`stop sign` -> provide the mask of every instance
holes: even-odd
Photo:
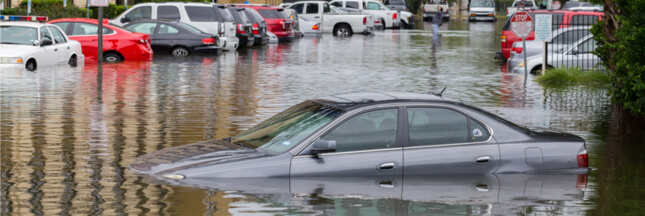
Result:
[[[526,38],[532,30],[532,19],[527,12],[516,12],[512,18],[511,19],[511,31],[519,38]]]

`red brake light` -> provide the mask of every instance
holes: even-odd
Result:
[[[393,16],[393,20],[397,19],[397,13],[394,13]]]
[[[363,20],[363,25],[366,25],[367,21],[367,19],[365,16]]]
[[[515,53],[517,54],[521,54],[523,50],[523,48],[521,47],[513,47],[512,50],[513,51],[517,52]]]
[[[312,28],[312,30],[319,30],[319,28],[318,24],[314,24]]]
[[[586,150],[581,151],[583,152],[578,153],[577,157],[578,167],[580,168],[584,167],[588,167],[588,155]]]
[[[244,26],[241,24],[237,24],[237,33],[240,34],[244,34],[245,32]]]
[[[259,27],[258,23],[254,23],[252,27],[252,31],[254,35],[258,35],[259,33]]]
[[[214,44],[216,43],[216,39],[214,38],[204,38],[203,40],[202,38],[202,43],[205,44]]]

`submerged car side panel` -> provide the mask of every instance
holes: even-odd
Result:
[[[266,156],[216,164],[210,164],[198,167],[191,168],[187,170],[177,171],[178,174],[184,175],[188,178],[246,178],[269,177],[289,177],[290,162],[292,155],[288,153],[283,154],[274,156]]]

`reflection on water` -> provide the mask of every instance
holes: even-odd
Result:
[[[71,68],[67,66],[41,68],[34,72],[2,68],[0,72],[1,170],[1,211],[3,215],[73,215],[106,214],[200,215],[265,213],[270,214],[454,214],[583,214],[597,205],[611,209],[621,209],[606,195],[632,189],[641,177],[632,176],[626,167],[642,170],[643,163],[634,147],[606,148],[640,141],[630,137],[639,131],[612,128],[631,128],[625,117],[617,118],[614,109],[609,110],[606,90],[583,87],[560,89],[544,89],[534,81],[535,77],[501,71],[502,63],[492,60],[499,43],[499,30],[503,23],[472,23],[452,21],[443,25],[440,37],[433,37],[430,24],[423,23],[425,29],[378,32],[372,36],[306,38],[293,43],[273,45],[214,56],[194,56],[180,60],[165,56],[155,56],[154,62],[125,62],[117,64],[104,64],[100,72],[93,63]],[[164,148],[234,135],[288,107],[309,98],[350,91],[400,91],[419,92],[438,91],[447,86],[444,96],[482,107],[520,124],[566,131],[583,136],[592,151],[591,162],[599,168],[598,175],[592,173],[583,196],[578,177],[529,176],[520,178],[493,176],[444,180],[428,179],[392,179],[344,181],[340,179],[316,179],[259,184],[231,184],[246,187],[228,191],[207,187],[160,184],[131,173],[126,167],[135,157]],[[604,177],[605,174],[629,176],[627,189],[613,186],[618,180]],[[627,157],[636,162],[631,166],[626,159],[616,160],[626,151],[634,152]],[[640,198],[622,197],[622,201],[643,202]],[[611,154],[604,156],[603,149],[611,149]],[[481,184],[472,180],[483,179]]]

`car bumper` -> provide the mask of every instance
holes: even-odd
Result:
[[[221,46],[217,46],[213,45],[214,46],[201,46],[193,48],[193,52],[198,53],[216,53],[223,48],[219,47]]]
[[[496,17],[495,16],[483,15],[479,15],[475,16],[469,16],[469,20],[473,20],[480,21],[478,20],[485,21],[495,21],[496,19]]]
[[[236,37],[237,37],[239,41],[239,45],[242,46],[252,46],[254,42],[254,40],[249,40],[249,36],[246,34],[237,34]]]
[[[362,33],[365,34],[372,34],[374,32],[375,28],[373,27],[365,27]]]
[[[263,37],[260,35],[254,35],[254,43],[252,44],[257,45],[264,45],[268,44],[270,40],[269,41],[269,37],[270,36],[266,35]]]
[[[224,50],[227,51],[233,51],[237,49],[239,44],[239,39],[236,37],[222,37],[223,41],[225,41],[223,47]]]
[[[433,19],[433,18],[436,13],[437,12],[427,12],[423,13],[423,18],[426,19],[431,19],[429,20]],[[442,19],[447,20],[449,20],[450,16],[450,14],[445,12],[442,15]]]
[[[400,28],[401,26],[401,22],[399,21],[393,21],[392,26],[394,28]]]
[[[294,40],[295,38],[295,36],[293,35],[289,35],[291,36],[282,37],[278,37],[278,41],[281,42],[290,42]]]

